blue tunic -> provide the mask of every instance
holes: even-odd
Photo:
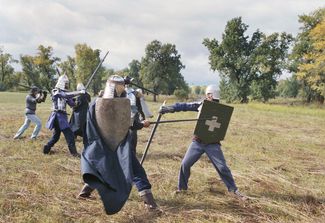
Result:
[[[87,139],[87,143],[82,154],[81,161],[81,169],[84,182],[88,184],[92,188],[96,189],[100,195],[106,212],[108,214],[115,214],[123,207],[129,196],[132,186],[133,172],[132,168],[131,139],[129,133],[121,143],[116,151],[111,150],[102,139],[99,133],[95,117],[95,103],[91,103],[87,116],[86,133]]]
[[[46,127],[50,129],[51,131],[54,127],[54,122],[57,117],[57,119],[59,124],[60,130],[63,130],[70,127],[68,120],[67,114],[65,110],[65,104],[58,107],[58,102],[65,103],[72,107],[76,104],[73,100],[73,96],[67,95],[64,91],[58,90],[52,97],[53,106],[53,110],[50,115],[47,122]]]

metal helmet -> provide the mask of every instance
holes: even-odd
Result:
[[[113,75],[107,80],[104,92],[103,98],[108,98],[121,97],[125,97],[126,95],[125,88],[125,84],[124,80],[121,76],[115,75]]]
[[[220,99],[220,95],[218,87],[215,85],[208,85],[205,92],[206,96],[208,94],[212,94],[213,99]]]
[[[30,89],[30,94],[34,94],[39,92],[39,88],[35,86],[32,86]]]
[[[62,90],[66,90],[66,84],[70,83],[69,82],[69,80],[66,74],[62,75],[58,78],[57,85],[56,83],[55,88],[61,89]]]
[[[85,90],[85,86],[81,83],[78,83],[77,86],[77,91]]]

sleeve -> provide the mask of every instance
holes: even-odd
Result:
[[[198,111],[198,109],[202,103],[203,102],[195,102],[191,103],[177,103],[173,105],[174,110],[175,112],[186,111]]]
[[[143,128],[144,127],[143,123],[139,120],[139,114],[137,113],[134,118],[134,120],[133,125],[129,128],[132,130],[139,130]]]
[[[74,100],[72,99],[74,98],[69,98],[67,99],[66,100],[67,104],[71,107],[74,107],[76,104]]]
[[[32,97],[33,96],[28,95],[26,98],[27,103],[29,104],[33,103],[37,103],[36,98]]]

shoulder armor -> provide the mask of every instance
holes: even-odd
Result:
[[[56,88],[52,90],[52,94],[53,96],[59,93],[59,89],[56,89]]]

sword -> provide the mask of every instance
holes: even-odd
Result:
[[[156,122],[153,128],[150,136],[147,143],[144,153],[141,159],[140,164],[142,165],[146,156],[150,145],[154,135],[159,123],[162,116],[162,115],[160,112],[157,118]],[[166,104],[166,100],[165,100],[162,105],[163,107]]]
[[[128,77],[130,76],[125,76],[127,77],[124,77],[125,84],[130,85],[128,84],[133,85],[141,89],[149,92],[155,95],[157,95],[159,94],[153,91],[148,89],[136,84],[133,82],[132,83],[133,78]]]
[[[143,87],[136,84],[132,82],[130,82],[130,84],[142,89],[151,93],[155,95],[157,95],[159,94],[155,92]]]
[[[159,123],[167,123],[180,122],[195,121],[211,120],[216,120],[216,118],[199,118],[195,119],[183,119],[171,120],[167,120],[159,121]],[[150,124],[157,124],[157,121],[153,122],[150,122]]]
[[[95,70],[89,79],[85,87],[85,91],[89,86],[96,73],[104,61],[109,52],[108,50],[107,52],[96,68]]]

